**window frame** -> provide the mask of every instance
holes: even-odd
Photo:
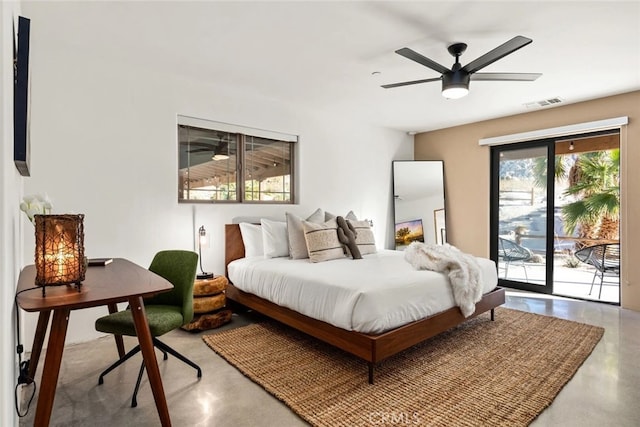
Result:
[[[178,203],[213,204],[227,204],[231,203],[252,204],[296,204],[296,173],[297,167],[296,158],[297,144],[299,137],[295,135],[213,121],[186,116],[178,115],[177,126],[178,168],[177,166]],[[184,178],[181,167],[181,143],[179,134],[181,127],[194,128],[216,132],[224,132],[235,135],[236,153],[235,172],[229,170],[229,173],[235,173],[235,185],[236,198],[232,200],[200,199],[192,199],[184,198]],[[261,138],[289,144],[289,192],[289,200],[246,200],[247,192],[245,188],[246,182],[245,172],[247,165],[246,157],[247,137]],[[187,174],[191,166],[188,161],[186,168]],[[283,191],[278,194],[288,194]],[[279,175],[285,177],[288,175]]]

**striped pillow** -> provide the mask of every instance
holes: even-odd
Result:
[[[333,219],[321,224],[304,221],[302,222],[309,255],[311,262],[320,262],[341,258],[345,257],[342,245],[338,238],[337,231],[337,221]]]
[[[374,235],[368,220],[359,221],[347,220],[355,229],[357,234],[356,239],[356,243],[362,255],[371,254],[377,252]]]

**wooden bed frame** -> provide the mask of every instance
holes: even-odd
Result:
[[[496,288],[487,294],[477,303],[475,312],[466,319],[457,306],[439,313],[383,333],[374,335],[345,330],[321,321],[308,317],[290,309],[278,305],[249,293],[241,291],[230,282],[226,292],[227,297],[232,303],[236,303],[251,309],[343,350],[362,359],[367,362],[369,383],[373,384],[375,367],[377,363],[414,345],[426,340],[484,312],[490,311],[491,320],[494,320],[494,308],[505,303],[505,291],[501,288]],[[227,267],[230,262],[245,256],[244,245],[238,224],[225,224],[225,273],[228,277]]]

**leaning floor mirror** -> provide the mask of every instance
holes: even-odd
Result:
[[[395,235],[395,250],[402,250],[414,241],[438,244],[446,243],[446,226],[443,161],[394,161],[392,165],[393,173],[393,184]]]

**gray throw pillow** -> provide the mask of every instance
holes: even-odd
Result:
[[[303,229],[303,219],[294,214],[287,212],[286,215],[287,229],[289,249],[289,255],[291,259],[300,259],[309,258],[309,255]],[[312,223],[322,223],[324,220],[324,211],[319,208],[305,220]]]
[[[350,220],[357,221],[358,219],[357,217],[351,209],[344,217],[346,220]],[[324,221],[330,221],[328,220],[333,219],[337,218],[337,216],[329,212],[325,211]]]

